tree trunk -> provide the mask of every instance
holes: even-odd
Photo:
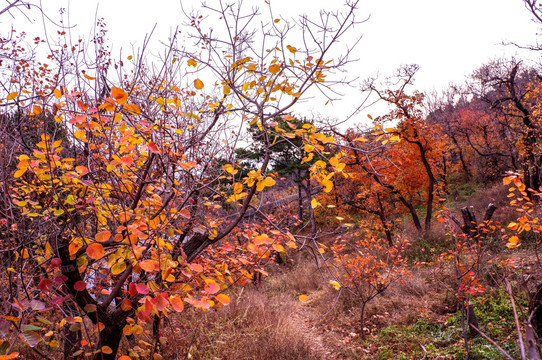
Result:
[[[390,247],[393,246],[393,242],[390,227],[387,221],[381,197],[380,198],[380,193],[377,193],[377,199],[379,207],[378,215],[383,226],[387,241]]]
[[[531,313],[532,313],[530,322],[539,338],[542,338],[542,284],[539,284],[536,291],[532,297],[529,303],[529,308]]]
[[[310,181],[311,180],[307,180],[307,186],[306,188],[309,205],[309,211],[311,227],[311,237],[313,240],[316,239],[316,233],[317,231],[315,219],[314,210],[311,203],[312,201],[312,185]]]
[[[106,346],[108,347],[113,351],[109,354],[105,353],[102,351],[95,354],[93,360],[115,360],[117,357],[117,353],[123,334],[123,329],[126,324],[127,312],[120,312],[116,311],[113,313],[107,313],[106,319],[109,321],[105,322],[105,318],[101,321],[105,327],[99,334],[99,340],[96,349],[99,350]]]
[[[365,336],[364,327],[365,329],[364,322],[364,315],[366,304],[366,302],[363,302],[361,307],[360,322],[360,334],[363,340],[364,338],[365,340]]]
[[[298,211],[299,220],[302,221],[303,221],[304,215],[303,196],[302,191],[302,186],[300,181],[297,185],[298,191]]]

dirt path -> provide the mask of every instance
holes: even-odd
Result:
[[[314,311],[310,306],[306,306],[302,304],[297,304],[292,310],[292,320],[306,341],[311,347],[315,354],[317,354],[321,359],[332,360],[339,360],[334,349],[329,342],[331,340],[326,337],[324,332],[316,326],[316,320],[315,319],[317,316]]]

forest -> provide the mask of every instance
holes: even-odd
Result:
[[[258,9],[241,2],[210,1],[186,16],[184,28],[163,42],[159,56],[150,55],[150,33],[131,56],[112,54],[106,22],[98,18],[91,39],[76,38],[68,26],[58,25],[55,33],[29,39],[23,29],[0,30],[0,359],[90,359],[97,360],[222,359],[321,360],[356,359],[541,359],[542,315],[541,209],[542,183],[542,64],[527,59],[499,58],[482,64],[460,83],[432,95],[416,90],[417,64],[403,65],[395,73],[363,80],[358,98],[384,105],[385,112],[354,122],[302,114],[299,104],[316,92],[329,101],[348,80],[343,77],[357,43],[343,40],[368,20],[359,14],[360,0],[351,0],[337,12],[322,11],[318,18],[303,16],[293,22],[271,13],[271,5]],[[15,0],[0,8],[0,18],[41,7],[39,2]],[[542,5],[533,0],[516,2],[542,27]],[[535,44],[514,44],[536,54],[542,47]]]

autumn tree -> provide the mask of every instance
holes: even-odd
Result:
[[[331,248],[334,264],[334,275],[339,280],[339,284],[355,296],[360,305],[360,333],[364,336],[366,330],[365,323],[365,312],[367,304],[377,296],[383,293],[395,282],[404,281],[409,275],[406,265],[405,251],[410,245],[408,240],[400,238],[391,246],[383,239],[368,236],[361,231],[357,231],[345,238],[339,237]]]
[[[518,166],[525,174],[525,183],[528,188],[537,189],[541,186],[541,170],[539,145],[540,121],[537,110],[539,101],[539,91],[540,83],[538,71],[524,65],[519,61],[513,59],[509,61],[496,61],[485,65],[478,69],[473,76],[472,91],[476,97],[490,106],[494,115],[499,118],[498,122],[506,125],[505,132],[513,133],[516,140],[515,146],[519,149],[518,160]]]
[[[427,123],[423,109],[423,93],[407,94],[406,87],[411,85],[417,66],[402,68],[398,74],[398,84],[396,88],[382,89],[372,81],[367,82],[367,90],[375,93],[379,99],[389,104],[391,108],[389,114],[373,119],[373,129],[369,131],[369,136],[360,136],[360,131],[351,131],[340,135],[346,156],[345,163],[353,166],[347,170],[360,171],[384,192],[389,202],[393,199],[401,204],[412,219],[414,226],[420,233],[429,234],[431,230],[431,224],[435,200],[442,178],[439,174],[443,171],[442,159],[443,143],[436,134],[438,130]],[[425,218],[423,226],[416,208],[421,204],[425,209]]]
[[[3,117],[18,108],[32,121],[40,125],[52,118],[61,126],[63,134],[43,130],[34,145],[20,151],[14,169],[4,168],[2,172],[13,176],[2,185],[6,208],[1,210],[2,246],[10,255],[2,260],[10,291],[10,306],[5,308],[1,335],[10,350],[19,335],[34,353],[43,354],[60,345],[62,328],[86,333],[73,355],[114,360],[120,353],[121,335],[140,336],[146,323],[153,323],[153,345],[126,349],[130,356],[153,356],[159,349],[161,317],[183,310],[186,303],[201,309],[228,304],[229,298],[221,292],[246,274],[246,268],[271,247],[284,252],[281,242],[295,246],[287,229],[249,228],[242,222],[255,195],[276,182],[267,172],[272,154],[272,133],[281,138],[292,138],[271,123],[276,116],[283,116],[312,88],[333,84],[332,75],[349,61],[347,56],[334,58],[330,51],[336,47],[338,39],[355,24],[356,2],[348,4],[343,14],[321,12],[320,24],[304,16],[297,23],[262,17],[256,10],[247,12],[240,5],[219,3],[216,8],[202,6],[202,12],[190,16],[191,37],[181,40],[192,47],[181,47],[180,40],[173,36],[160,63],[146,63],[144,53],[124,59],[113,59],[107,47],[105,25],[100,21],[91,52],[82,43],[53,49],[49,64],[21,59],[13,63],[13,72],[4,75]],[[234,145],[247,124],[262,128],[264,154],[258,167],[240,178]],[[309,141],[313,147],[330,140],[312,127],[299,129],[292,135]],[[304,44],[297,49],[289,39],[294,30],[306,35]],[[62,316],[55,310],[59,306],[69,307],[74,313]],[[227,159],[216,174],[216,157]],[[265,36],[254,30],[261,18]],[[229,201],[235,209],[227,212],[221,205]],[[60,40],[67,44],[66,33],[59,33]],[[88,330],[83,317],[93,324]],[[234,242],[241,235],[246,241]]]

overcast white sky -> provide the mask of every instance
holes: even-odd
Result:
[[[367,22],[357,27],[349,40],[361,35],[363,36],[354,56],[360,60],[349,68],[349,74],[362,79],[376,75],[385,76],[390,74],[402,64],[417,63],[421,68],[416,78],[416,88],[423,91],[440,90],[452,82],[462,82],[469,73],[490,59],[513,56],[537,58],[538,54],[530,53],[526,54],[511,46],[503,46],[502,42],[516,42],[522,44],[535,44],[539,26],[531,21],[531,17],[521,0],[361,0],[359,13],[360,17],[371,16]],[[53,19],[58,19],[58,9],[63,6],[69,13],[72,24],[77,25],[73,33],[88,37],[91,31],[95,13],[104,18],[110,30],[108,34],[114,45],[114,52],[124,47],[123,54],[129,55],[131,44],[137,47],[148,32],[157,24],[154,40],[165,39],[175,27],[182,24],[183,18],[180,0],[110,0],[106,1],[78,0],[44,0],[43,6],[46,13]],[[320,9],[332,10],[340,8],[344,1],[300,0],[270,0],[274,11],[274,17],[294,18],[303,13],[314,14]],[[356,107],[361,97],[355,89],[345,90],[344,100],[322,108],[320,101],[313,111],[328,116],[345,117]],[[33,35],[42,31],[39,26],[31,26],[25,18],[14,12],[15,18],[4,15],[0,20],[0,30],[5,31],[12,25],[19,30],[23,29]],[[186,11],[201,4],[200,0],[182,0]],[[245,0],[248,6],[265,6],[264,0]],[[30,17],[37,24],[42,23],[37,13],[31,13]],[[311,104],[297,111],[311,112]]]

